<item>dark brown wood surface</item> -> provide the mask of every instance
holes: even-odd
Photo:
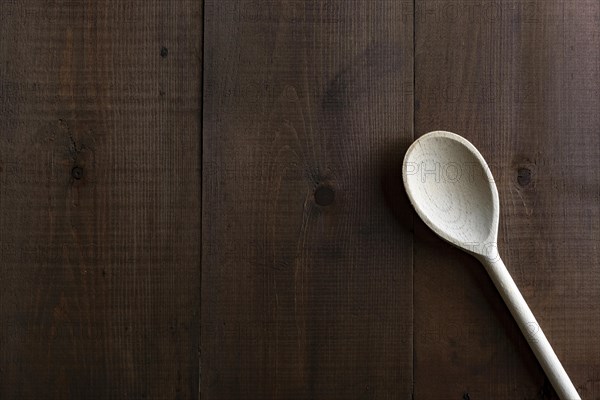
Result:
[[[325,399],[487,400],[556,398],[541,369],[484,270],[475,260],[437,239],[414,214],[402,188],[400,170],[404,151],[415,138],[435,128],[455,131],[474,143],[491,165],[501,198],[500,250],[506,264],[584,400],[600,398],[600,7],[598,0],[410,0],[286,0],[8,1],[0,4],[0,399]]]
[[[412,382],[412,242],[409,229],[394,218],[394,209],[407,210],[406,201],[399,200],[401,156],[412,138],[413,107],[412,86],[412,16],[402,3],[387,1],[269,2],[269,7],[257,7],[252,1],[206,1],[204,92],[203,185],[202,368],[201,395],[207,399],[361,399],[410,398]]]
[[[599,199],[600,143],[600,3],[596,1],[569,2],[557,0],[547,1],[458,1],[425,1],[416,14],[415,100],[419,105],[414,117],[416,135],[441,128],[462,134],[476,145],[489,163],[499,189],[501,205],[499,251],[513,277],[584,400],[600,398],[600,344],[600,204]],[[478,262],[441,242],[420,221],[415,223],[414,283],[415,399],[524,399],[554,398],[541,368],[488,277]]]
[[[0,327],[0,399],[185,399],[197,397],[199,368],[200,204],[200,145],[201,3],[190,0],[154,0],[146,1],[1,1],[0,6]]]
[[[479,2],[479,8],[469,1],[426,1],[416,19],[415,101],[419,103],[414,131],[419,134],[442,128],[463,134],[477,146],[489,162],[499,189],[501,206],[500,251],[512,275],[584,400],[600,397],[598,375],[600,343],[598,318],[600,311],[599,237],[600,103],[599,79],[600,57],[600,2],[585,1],[576,4],[560,1],[528,2]],[[414,265],[415,398],[473,398],[529,399],[551,397],[544,374],[479,263],[433,238],[420,222],[416,224]]]

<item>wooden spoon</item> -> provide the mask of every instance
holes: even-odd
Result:
[[[454,133],[442,131],[433,131],[419,138],[411,145],[406,154],[403,166],[403,179],[406,191],[412,204],[423,221],[438,235],[455,246],[473,255],[481,261],[519,326],[561,400],[581,400],[579,395],[528,306],[506,268],[497,251],[497,237],[499,218],[499,198],[497,189],[491,173],[482,155],[469,141]]]

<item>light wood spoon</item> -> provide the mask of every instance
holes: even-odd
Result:
[[[519,326],[561,400],[582,400],[528,306],[506,268],[497,251],[497,237],[499,218],[499,198],[497,189],[491,173],[483,157],[471,143],[459,135],[444,131],[434,131],[420,137],[409,148],[404,159],[403,170],[403,180],[409,199],[423,221],[438,235],[455,246],[473,255],[481,261]]]

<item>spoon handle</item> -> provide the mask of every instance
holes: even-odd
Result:
[[[582,400],[556,355],[538,323],[500,257],[489,258],[485,256],[481,261],[511,312],[530,346],[544,370],[548,378],[561,400]]]

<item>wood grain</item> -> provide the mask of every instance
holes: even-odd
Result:
[[[590,399],[600,396],[598,382],[600,342],[598,332],[600,269],[598,241],[600,213],[598,192],[600,109],[599,82],[599,2],[584,1],[576,5],[563,0],[543,1],[482,2],[458,1],[420,1],[415,13],[416,29],[415,100],[419,106],[415,116],[415,129],[419,134],[442,128],[462,134],[477,146],[490,164],[499,188],[501,204],[499,248],[508,268],[583,398]],[[415,399],[459,399],[554,398],[541,369],[481,266],[474,260],[442,243],[419,222],[415,227],[414,285]]]
[[[501,204],[500,249],[505,262],[583,398],[600,398],[600,209],[600,47],[600,4],[595,0],[517,0],[502,2],[490,0],[307,0],[151,0],[147,1],[7,0],[0,3],[0,399],[424,399],[540,399],[554,396],[537,362],[480,264],[439,240],[416,218],[401,186],[400,162],[415,133],[443,129],[458,132],[474,143],[490,163],[499,188]]]
[[[254,1],[207,1],[206,6],[203,178],[202,371],[201,389],[202,399],[410,399],[412,382],[412,247],[409,221],[403,226],[393,216],[398,210],[409,211],[406,198],[401,196],[401,158],[412,138],[412,10],[405,4],[392,1],[273,1],[259,8]]]
[[[201,2],[188,0],[114,1],[3,1],[0,5],[0,131],[0,399],[189,399],[198,397],[198,375],[200,256],[199,100],[201,55]]]

